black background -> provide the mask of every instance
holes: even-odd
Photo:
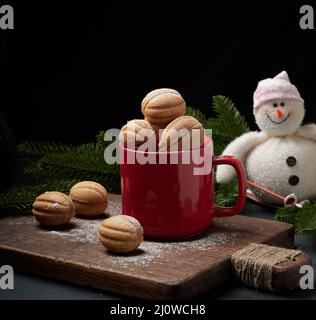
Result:
[[[99,129],[119,128],[128,120],[141,117],[140,102],[148,91],[161,87],[171,87],[180,91],[189,105],[196,107],[211,116],[211,97],[216,94],[226,95],[232,99],[253,128],[255,128],[252,113],[252,96],[258,81],[264,78],[273,76],[283,70],[287,70],[292,81],[299,89],[306,102],[307,113],[306,120],[313,121],[312,111],[316,106],[315,84],[316,58],[316,30],[301,30],[299,26],[301,3],[296,1],[258,1],[192,1],[188,4],[168,1],[149,1],[142,3],[137,1],[63,2],[51,2],[11,1],[15,11],[15,30],[0,30],[2,38],[1,106],[7,117],[18,142],[29,139],[74,142],[92,141]],[[304,4],[315,4],[307,0]]]
[[[14,30],[0,30],[0,190],[8,187],[15,169],[13,137],[17,143],[26,140],[44,140],[77,143],[92,141],[100,129],[119,128],[129,120],[142,117],[140,104],[144,96],[151,90],[162,87],[174,88],[180,91],[189,105],[200,109],[208,115],[212,115],[211,100],[213,95],[225,95],[232,99],[246,119],[252,129],[256,128],[252,113],[252,96],[259,80],[274,76],[282,70],[287,70],[292,81],[299,89],[306,102],[306,122],[316,121],[313,112],[316,107],[315,83],[316,59],[316,30],[301,30],[299,25],[301,4],[316,5],[314,1],[192,1],[188,3],[171,1],[85,1],[10,1],[0,1],[0,5],[9,3],[14,9]]]

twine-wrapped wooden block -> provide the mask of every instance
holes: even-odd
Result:
[[[298,288],[302,275],[300,271],[301,266],[306,265],[311,265],[311,260],[309,256],[301,251],[271,246],[263,244],[257,244],[253,243],[232,255],[231,260],[232,266],[235,274],[244,284],[258,288],[262,288],[272,290],[285,290]]]

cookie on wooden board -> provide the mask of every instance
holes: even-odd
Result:
[[[105,247],[110,251],[120,253],[125,253],[133,251],[138,247],[143,240],[143,229],[139,222],[134,218],[130,216],[126,215],[117,215],[104,220],[101,224],[99,228],[99,236],[100,240]]]
[[[46,192],[37,197],[33,205],[32,212],[38,222],[43,225],[48,226],[60,226],[69,223],[75,214],[75,207],[73,202],[71,198],[64,194],[60,192]]]
[[[75,206],[76,213],[82,216],[89,217],[95,217],[100,215],[106,210],[108,203],[108,197],[107,190],[100,184],[96,182],[92,181],[83,181],[74,185],[71,189],[69,195],[73,201]]]

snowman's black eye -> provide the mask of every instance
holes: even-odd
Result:
[[[273,106],[275,108],[279,105],[276,103],[274,103]]]
[[[281,107],[284,107],[285,105],[284,101],[283,103],[282,101],[280,104]]]

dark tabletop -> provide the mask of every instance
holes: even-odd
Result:
[[[59,299],[72,300],[86,299],[91,300],[124,299],[124,297],[116,295],[96,289],[76,285],[19,272],[15,270],[14,279],[14,290],[0,290],[0,300],[21,299],[42,299],[55,300]],[[257,290],[252,288],[246,287],[238,283],[227,282],[221,286],[201,296],[202,299],[231,299],[238,300],[247,299],[251,300],[284,299],[316,299],[316,290],[306,290],[299,289],[289,292],[274,292]],[[309,235],[295,235],[295,247],[301,249],[310,255],[313,261],[314,269],[316,265],[316,235],[307,234]],[[273,210],[262,206],[250,201],[248,201],[242,214],[248,216],[266,219],[273,219]],[[22,182],[21,176],[18,169],[18,182]]]
[[[91,299],[95,300],[118,299],[125,299],[123,297],[99,290],[57,281],[19,272],[15,272],[14,286],[14,290],[0,290],[0,300],[15,299],[50,299],[54,300],[59,299]],[[278,299],[316,299],[316,294],[315,290],[303,290],[299,289],[286,293],[278,293],[266,291],[261,291],[246,287],[237,283],[227,283],[201,296],[204,299],[248,299],[255,300]],[[315,266],[316,256],[315,250],[316,246],[316,235],[296,235],[295,240],[295,246],[307,252],[313,258],[313,266]],[[244,215],[267,219],[273,219],[273,211],[248,201],[243,213]]]

